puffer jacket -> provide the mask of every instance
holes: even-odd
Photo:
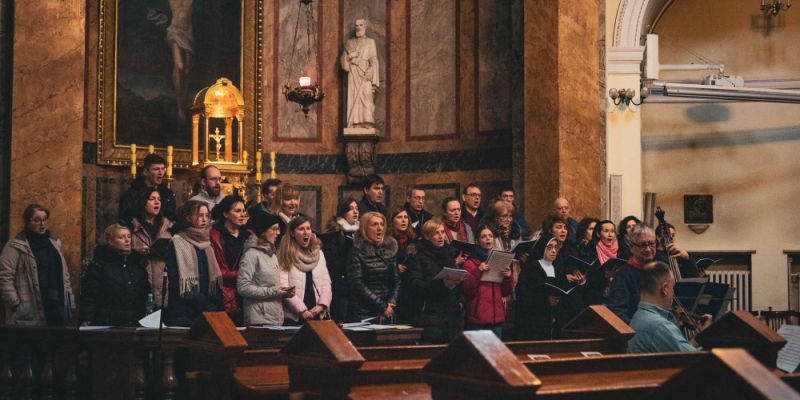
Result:
[[[44,306],[41,298],[35,257],[27,240],[24,232],[20,232],[16,237],[7,243],[0,254],[0,292],[4,305],[7,325],[41,326],[46,324]],[[75,310],[75,304],[71,288],[68,266],[61,250],[60,241],[52,234],[50,240],[61,255],[63,274],[65,320],[69,320],[71,312]]]
[[[147,270],[147,259],[142,255],[134,251],[129,254],[122,254],[105,245],[101,245],[95,249],[93,258],[82,280],[80,318],[82,322],[90,321],[92,325],[130,326],[138,326],[138,321],[145,316],[147,295],[150,291],[150,287]]]
[[[350,293],[348,320],[357,321],[381,315],[390,303],[396,305],[400,286],[400,279],[395,257],[398,250],[397,240],[390,236],[385,236],[382,244],[373,244],[356,233],[353,242],[353,247],[351,251],[347,267],[347,278],[349,283]]]
[[[473,256],[466,260],[463,266],[467,273],[462,285],[465,297],[467,301],[466,312],[466,318],[468,323],[478,325],[491,325],[502,324],[505,320],[506,311],[503,301],[503,297],[511,296],[513,288],[513,279],[510,277],[506,278],[500,283],[481,281],[482,273],[478,268],[481,262],[478,258]]]
[[[407,273],[410,274],[410,287],[413,296],[422,302],[421,312],[417,324],[424,329],[422,339],[428,342],[439,343],[448,342],[457,336],[463,329],[464,320],[463,315],[463,293],[460,284],[452,289],[448,289],[442,280],[432,279],[445,267],[456,268],[454,251],[447,243],[442,247],[437,247],[426,240],[422,240],[416,245],[417,250],[413,257],[409,260]]]
[[[282,325],[284,320],[284,314],[282,302],[282,297],[277,293],[280,286],[280,271],[274,247],[258,244],[258,236],[252,235],[245,243],[242,256],[239,262],[237,284],[237,290],[243,301],[243,307],[244,321],[246,325]]]

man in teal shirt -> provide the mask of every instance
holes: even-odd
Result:
[[[671,310],[673,301],[675,280],[667,265],[662,262],[651,262],[643,267],[640,274],[640,303],[629,325],[637,332],[627,345],[629,353],[671,352],[694,351],[701,350],[689,342],[683,335]],[[704,315],[699,328],[701,332],[711,324],[711,315]]]

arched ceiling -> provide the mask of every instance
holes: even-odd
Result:
[[[674,0],[621,0],[617,13],[614,30],[613,47],[638,47],[644,45],[644,38],[646,34],[652,32],[658,20],[664,12]]]

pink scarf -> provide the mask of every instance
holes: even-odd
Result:
[[[601,265],[605,264],[609,259],[617,257],[619,246],[618,241],[615,239],[611,246],[606,246],[602,240],[597,242],[596,249],[598,259]]]

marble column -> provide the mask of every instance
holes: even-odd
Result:
[[[79,284],[80,268],[82,147],[85,111],[85,17],[86,3],[81,0],[63,0],[59,1],[32,1],[14,2],[13,87],[10,196],[10,231],[12,236],[22,228],[21,213],[28,204],[35,202],[51,209],[51,229],[62,239],[63,249],[69,265],[74,291]]]
[[[590,0],[578,2],[562,0],[542,1],[526,0],[524,4],[524,147],[524,201],[526,217],[534,226],[551,211],[553,199],[563,196],[569,199],[575,216],[599,216],[602,171],[602,145],[600,111],[597,100],[599,89],[599,67],[600,6],[598,0]]]

